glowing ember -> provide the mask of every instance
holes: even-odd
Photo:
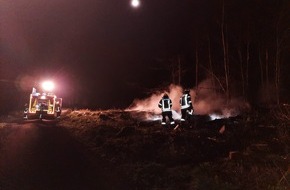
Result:
[[[216,89],[215,88],[208,79],[200,83],[201,88],[199,90],[197,99],[197,94],[195,89],[191,89],[190,92],[193,101],[193,105],[194,111],[193,115],[203,115],[210,116],[211,120],[233,117],[238,115],[242,112],[248,109],[250,106],[245,102],[239,98],[232,97],[230,101],[227,103],[226,97],[222,94],[213,93],[212,89]],[[157,91],[147,98],[143,99],[135,99],[132,104],[127,110],[130,111],[136,111],[151,112],[157,115],[161,115],[161,111],[158,107],[158,102],[162,97],[164,93],[167,93],[172,100],[173,104],[172,111],[174,120],[178,120],[181,118],[180,113],[180,97],[182,96],[183,88],[178,85],[171,84],[166,91]],[[155,117],[147,117],[146,120],[154,120]]]
[[[148,114],[146,120],[149,121],[157,121],[162,119],[162,116],[160,115],[151,115],[150,117]]]
[[[211,114],[209,115],[212,121],[213,120],[224,118],[224,116],[219,115],[215,114]]]

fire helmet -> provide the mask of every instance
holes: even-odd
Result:
[[[166,92],[163,96],[163,98],[169,98],[169,97]]]

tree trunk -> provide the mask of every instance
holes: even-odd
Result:
[[[198,68],[199,70],[198,65],[198,51],[196,46],[195,55],[195,85],[197,89],[198,87]]]
[[[210,76],[211,74],[210,78],[212,87],[213,87],[213,91],[216,95],[216,92],[217,94],[215,86],[214,73],[212,63],[211,50],[211,46],[209,36],[208,38],[208,52],[209,66]]]
[[[275,82],[276,98],[276,102],[278,106],[280,103],[280,54],[279,41],[277,36],[276,43],[276,48],[275,65]]]
[[[180,56],[178,56],[178,84],[180,87],[181,83],[181,63]]]
[[[263,89],[265,87],[264,78],[264,70],[263,63],[261,55],[261,48],[259,51],[259,61],[260,69],[261,85]]]
[[[249,49],[250,43],[248,39],[247,43],[246,52],[246,70],[245,77],[246,81],[245,79],[246,84],[245,82],[246,96],[248,100],[249,83],[249,64],[250,56]]]
[[[268,49],[266,50],[265,59],[265,66],[266,82],[266,91],[267,101],[270,101],[270,97],[269,86],[270,86],[269,79],[269,62]]]
[[[227,51],[225,35],[225,29],[224,25],[225,21],[224,22],[225,13],[224,6],[225,8],[224,3],[224,1],[223,0],[222,15],[221,32],[223,51],[224,68],[225,78],[226,91],[226,95],[227,103],[229,102],[229,83],[228,68],[229,70],[228,65],[228,60]]]
[[[242,80],[242,93],[244,100],[245,101],[246,101],[245,86],[245,78],[244,67],[242,54],[241,50],[238,50],[239,57],[240,63],[241,78]]]

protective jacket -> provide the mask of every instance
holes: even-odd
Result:
[[[161,108],[162,112],[166,112],[171,111],[172,104],[172,100],[167,96],[164,96],[159,102],[158,107]]]
[[[180,103],[181,109],[193,108],[192,107],[192,103],[190,94],[183,94],[181,98],[180,99]]]
[[[171,109],[172,105],[172,101],[166,93],[159,102],[158,107],[161,108],[162,112],[162,120],[161,124],[164,125],[166,125],[166,118],[168,117],[169,120],[171,125],[175,124],[175,122],[173,118],[172,117],[172,113]]]

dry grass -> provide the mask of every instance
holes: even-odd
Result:
[[[166,130],[161,127],[158,121],[142,121],[143,116],[147,113],[128,112],[120,110],[93,111],[87,110],[70,111],[59,123],[67,128],[81,141],[89,147],[96,157],[100,157],[129,179],[132,188],[139,189],[284,189],[288,189],[290,176],[289,171],[290,166],[289,149],[289,128],[288,121],[280,118],[273,114],[265,115],[258,113],[240,118],[237,122],[228,122],[222,135],[212,128],[206,128]],[[233,150],[239,152],[239,157],[229,160],[229,152]]]
[[[216,122],[190,129],[179,128],[175,130],[162,128],[159,121],[147,121],[143,119],[152,113],[138,112],[129,112],[121,110],[99,110],[95,111],[87,110],[68,110],[57,123],[65,129],[89,149],[92,160],[101,160],[114,171],[124,178],[124,182],[132,189],[258,189],[269,189],[288,190],[290,182],[290,158],[289,154],[290,146],[289,107],[261,113],[257,111],[254,113],[242,116],[233,120],[227,120],[220,123]],[[0,148],[13,129],[10,125],[14,118],[10,116],[0,120]],[[225,126],[223,133],[219,133],[221,126]],[[233,156],[229,157],[230,152],[237,153]]]

